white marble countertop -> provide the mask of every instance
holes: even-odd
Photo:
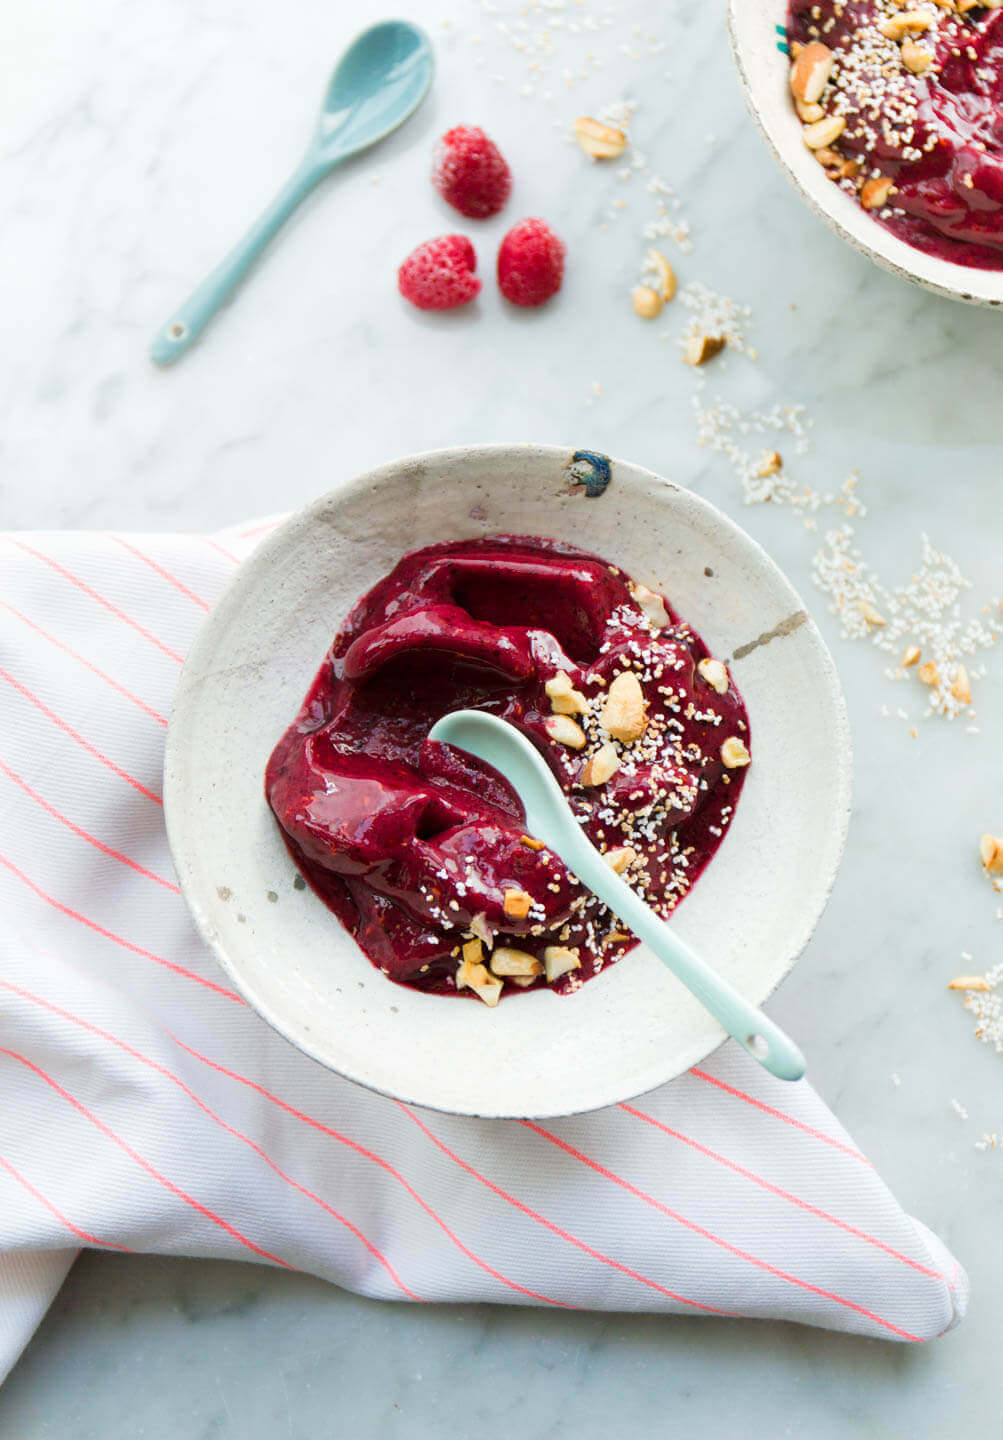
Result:
[[[158,373],[145,358],[154,329],[226,248],[296,160],[332,58],[379,7],[257,0],[51,2],[9,16],[0,97],[2,143],[0,525],[203,528],[299,505],[339,476],[404,453],[460,442],[535,439],[595,447],[636,460],[694,487],[744,523],[788,571],[829,638],[846,687],[857,745],[856,815],[839,884],[816,938],[771,1008],[809,1053],[812,1079],[910,1211],[938,1230],[972,1274],[971,1315],[959,1330],[921,1352],[778,1325],[375,1305],[302,1278],[245,1266],[86,1255],[0,1397],[0,1435],[104,1440],[358,1436],[511,1436],[706,1435],[739,1418],[746,1433],[827,1437],[993,1433],[1000,1413],[994,1354],[1003,1330],[1003,1149],[976,1149],[981,1133],[1003,1132],[1003,1058],[978,1042],[947,978],[999,962],[1003,929],[974,852],[983,829],[1003,829],[1000,669],[976,682],[977,721],[922,720],[919,689],[889,682],[879,652],[844,638],[811,579],[811,560],[834,513],[813,533],[789,506],[747,507],[729,459],[698,445],[692,407],[699,377],[679,363],[680,303],[646,328],[627,302],[657,199],[645,187],[653,174],[673,185],[694,240],[691,254],[663,242],[685,284],[696,280],[753,308],[747,335],[759,356],[715,362],[703,394],[761,410],[802,402],[815,420],[810,453],[796,458],[790,435],[774,440],[799,482],[832,489],[856,466],[867,511],[856,534],[867,559],[892,583],[909,578],[925,530],[972,578],[971,608],[1000,596],[1002,317],[933,298],[877,271],[824,230],[775,170],[744,111],[727,51],[721,4],[617,0],[605,25],[603,0],[411,0],[406,10],[430,29],[441,64],[434,95],[408,128],[318,192],[234,305],[182,365]],[[501,220],[462,226],[425,180],[433,137],[457,121],[482,124],[504,148],[517,188]],[[450,316],[418,316],[395,296],[394,267],[416,242],[453,228],[475,234],[487,283],[478,306]],[[541,213],[568,239],[568,281],[558,302],[536,314],[506,311],[491,282],[493,247],[511,219]],[[638,102],[631,132],[649,167],[623,182],[564,142],[569,120],[623,98]],[[552,57],[532,37],[547,18],[556,23]]]

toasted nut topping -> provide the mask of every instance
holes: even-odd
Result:
[[[890,178],[883,176],[874,176],[865,181],[861,189],[860,196],[861,205],[867,210],[877,210],[883,208],[887,202],[893,188],[893,182]]]
[[[805,123],[813,123],[823,118],[826,110],[818,103],[808,103],[795,99],[795,108],[800,119]]]
[[[778,451],[774,450],[769,452],[765,452],[756,468],[756,477],[765,478],[780,471],[783,464],[782,458]]]
[[[791,69],[790,87],[795,100],[810,104],[817,102],[821,96],[832,71],[835,55],[823,42],[812,41],[799,52]]]
[[[657,249],[651,248],[646,253],[646,263],[650,269],[654,270],[658,276],[658,290],[664,303],[668,303],[674,298],[677,288],[677,279],[674,269],[663,253]]]
[[[527,988],[535,983],[536,976],[507,976],[506,983],[522,988]]]
[[[985,976],[959,976],[949,981],[947,989],[952,990],[979,991],[989,991],[991,987]]]
[[[917,678],[924,684],[930,686],[936,686],[939,682],[939,673],[935,664],[931,661],[920,665],[917,670]]]
[[[812,150],[817,150],[823,147],[829,147],[837,140],[844,130],[846,122],[842,115],[831,115],[803,127],[802,134],[805,145]]]
[[[504,891],[504,898],[503,907],[505,915],[514,919],[524,919],[528,914],[533,902],[533,897],[526,891],[516,888],[509,888]]]
[[[482,943],[480,939],[475,938],[464,943],[462,947],[462,955],[464,963],[471,966],[483,964],[483,956]]]
[[[860,598],[857,602],[857,607],[859,612],[869,628],[876,628],[883,627],[887,622],[870,601],[865,598]]]
[[[966,667],[959,663],[950,688],[952,696],[961,704],[970,704],[972,699],[970,680]]]
[[[545,848],[544,842],[536,838],[523,834],[520,838],[522,844],[534,852],[539,852]]]
[[[902,41],[901,52],[903,63],[910,72],[917,75],[926,73],[934,64],[934,58],[931,52],[908,37]]]
[[[920,32],[927,30],[933,22],[933,17],[930,13],[921,11],[901,11],[897,14],[879,23],[878,28],[881,34],[890,39],[899,41],[911,31]]]
[[[717,693],[722,694],[726,693],[729,687],[729,679],[727,670],[723,663],[717,659],[705,658],[699,662],[697,667],[698,671],[703,678]]]
[[[479,938],[489,950],[493,944],[494,931],[487,921],[486,915],[483,911],[473,915],[470,926],[470,930],[473,935]]]
[[[620,760],[614,744],[608,742],[600,747],[587,761],[581,773],[580,780],[584,786],[593,787],[605,784],[619,768]]]
[[[683,358],[684,363],[694,366],[702,365],[717,355],[724,349],[727,342],[725,338],[720,336],[712,336],[697,332],[689,336],[686,342]]]
[[[457,969],[456,978],[457,989],[471,988],[486,1005],[493,1007],[497,1005],[503,989],[503,982],[492,977],[482,964],[469,965],[465,960]]]
[[[721,758],[725,767],[729,769],[745,767],[750,764],[751,756],[744,742],[739,737],[730,737],[723,742],[720,751]]]
[[[614,943],[630,939],[630,934],[615,929],[608,932],[602,939],[603,946]]]
[[[545,719],[545,727],[549,738],[556,742],[576,750],[582,749],[586,743],[586,737],[580,726],[567,715],[555,714]]]
[[[582,150],[593,159],[603,159],[616,158],[623,153],[627,142],[625,132],[585,116],[577,118],[574,123],[575,135]]]
[[[909,668],[917,664],[921,655],[920,647],[913,645],[909,645],[905,650],[900,661],[900,666],[904,668]]]
[[[647,705],[639,679],[634,672],[627,670],[617,674],[610,686],[600,714],[601,723],[613,738],[627,745],[643,736],[647,727]]]
[[[570,679],[566,672],[560,671],[545,683],[545,691],[551,702],[551,709],[555,714],[568,715],[589,713],[589,706],[586,697],[574,688]]]
[[[669,623],[669,617],[663,597],[642,584],[633,584],[630,588],[630,593],[635,602],[641,610],[650,624],[656,629],[665,628]]]
[[[544,948],[544,963],[547,982],[552,983],[559,978],[573,970],[580,968],[579,950],[575,948],[569,948],[558,946],[549,946]]]
[[[637,852],[632,846],[623,846],[614,848],[604,853],[604,858],[607,864],[618,874],[623,874],[637,857]]]
[[[543,964],[530,953],[514,948],[499,946],[493,953],[489,962],[492,973],[501,977],[522,976],[535,977],[543,973]]]
[[[1003,839],[986,833],[982,838],[980,844],[980,855],[982,863],[987,872],[991,874],[1003,874]]]
[[[661,313],[663,306],[663,301],[659,293],[651,287],[646,285],[638,285],[632,292],[632,305],[635,312],[640,318],[654,319]]]

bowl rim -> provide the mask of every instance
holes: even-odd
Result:
[[[289,514],[265,537],[229,579],[203,623],[189,651],[173,697],[165,746],[163,790],[166,831],[179,885],[201,939],[257,1015],[288,1042],[333,1073],[379,1094],[440,1113],[486,1118],[554,1119],[589,1112],[644,1095],[704,1062],[731,1038],[725,1034],[707,1046],[701,1039],[671,1072],[638,1085],[634,1079],[606,1099],[523,1111],[452,1108],[417,1095],[384,1088],[346,1066],[337,1065],[323,1048],[296,1032],[293,1022],[275,1011],[227,952],[226,944],[198,898],[195,873],[190,871],[182,794],[185,760],[183,722],[192,701],[197,700],[202,657],[210,652],[215,639],[214,616],[225,614],[225,601],[256,582],[255,572],[274,550],[280,554],[291,530],[311,525],[334,502],[411,468],[464,458],[525,459],[528,454],[566,466],[577,447],[529,442],[492,443],[443,447],[405,455],[339,481],[321,495]],[[785,965],[754,1001],[762,1007],[790,975],[812,937],[826,909],[842,863],[852,811],[853,783],[852,733],[838,669],[818,627],[789,578],[757,540],[704,496],[639,464],[608,455],[609,465],[638,479],[658,481],[663,488],[678,492],[741,542],[770,573],[778,588],[786,591],[792,611],[803,611],[806,619],[798,627],[810,641],[825,684],[835,740],[833,784],[835,795],[830,833],[833,841],[828,869],[818,880],[815,905],[792,936]]]
[[[1003,272],[963,266],[919,250],[881,227],[817,167],[821,185],[808,185],[800,168],[789,157],[804,151],[793,106],[790,129],[773,124],[765,113],[761,99],[765,92],[767,71],[757,77],[748,63],[742,32],[751,10],[760,11],[769,22],[773,11],[786,15],[787,0],[728,0],[728,30],[732,55],[748,110],[776,163],[812,211],[845,242],[888,272],[946,298],[990,308],[1003,306]],[[775,20],[769,26],[771,34],[780,30]]]

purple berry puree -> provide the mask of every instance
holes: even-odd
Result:
[[[979,4],[961,14],[949,3],[896,4],[891,0],[792,0],[787,18],[790,43],[820,41],[836,54],[832,74],[819,102],[828,115],[843,114],[847,125],[832,148],[847,160],[863,162],[858,177],[841,176],[837,165],[829,169],[838,183],[864,200],[862,185],[875,176],[887,177],[895,185],[885,204],[870,211],[882,226],[921,252],[971,268],[1003,270],[1003,10]]]
[[[473,993],[456,985],[464,944],[480,938],[485,967],[499,946],[542,958],[547,946],[577,952],[578,965],[550,987],[573,992],[634,945],[611,913],[526,831],[520,801],[498,773],[453,748],[428,741],[428,731],[441,716],[459,708],[480,708],[514,723],[544,754],[587,834],[602,851],[620,850],[625,878],[665,917],[673,910],[714,855],[730,823],[746,772],[721,762],[725,740],[750,740],[745,707],[723,666],[697,666],[709,656],[700,638],[653,592],[635,586],[618,568],[566,544],[523,537],[497,536],[430,547],[407,556],[357,604],[337,636],[294,722],[275,748],[266,772],[266,795],[300,872],[389,979],[440,994]],[[643,733],[630,741],[615,740],[616,718],[603,708],[615,679],[625,671],[636,677],[644,699]],[[616,771],[600,783],[582,783],[586,765],[602,749],[606,770],[615,752]],[[546,978],[524,976],[504,983],[504,994],[546,985]]]

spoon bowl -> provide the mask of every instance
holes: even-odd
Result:
[[[230,298],[256,261],[302,201],[336,165],[382,140],[411,116],[428,93],[434,73],[434,57],[429,40],[417,26],[405,21],[387,21],[370,27],[353,42],[337,64],[327,87],[313,138],[299,167],[239,244],[222,261],[158,331],[151,348],[151,357],[157,365],[171,365],[190,349],[222,305]]]
[[[461,749],[493,767],[513,786],[522,802],[529,832],[555,852],[570,870],[642,940],[740,1044],[769,1072],[786,1081],[801,1079],[805,1069],[804,1057],[787,1035],[687,946],[606,862],[578,825],[564,794],[542,756],[521,732],[504,720],[482,711],[460,710],[444,717],[429,731],[429,739]]]
[[[430,45],[426,35],[409,22],[390,21],[377,24],[359,35],[338,62],[328,84],[309,154],[320,164],[330,166],[382,140],[415,111],[427,93],[435,66]]]

